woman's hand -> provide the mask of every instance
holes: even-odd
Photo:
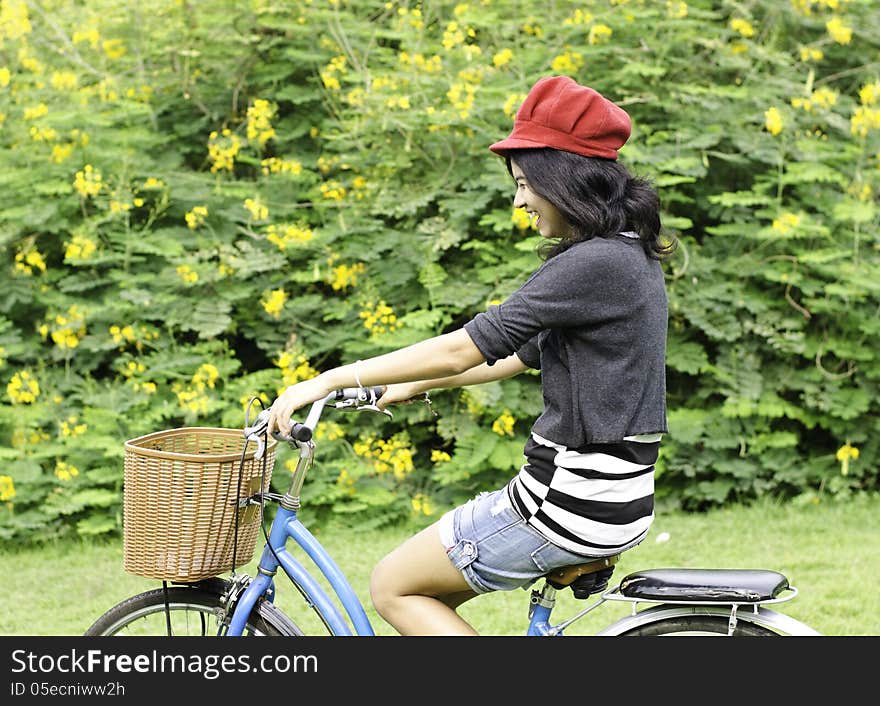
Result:
[[[387,385],[379,400],[377,401],[376,406],[381,410],[392,404],[408,403],[423,391],[417,383],[399,383]]]
[[[273,403],[270,409],[268,428],[269,434],[276,430],[286,436],[290,434],[291,426],[291,417],[295,411],[317,400],[325,397],[331,390],[327,388],[321,375],[314,378],[289,386]]]

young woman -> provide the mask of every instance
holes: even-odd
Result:
[[[377,612],[403,635],[475,635],[475,631],[455,610],[475,595],[527,586],[553,569],[620,553],[644,539],[653,519],[653,473],[661,435],[666,431],[665,362],[667,303],[660,258],[668,252],[660,237],[659,200],[651,187],[619,165],[617,151],[630,136],[630,116],[594,90],[561,75],[538,80],[519,109],[510,136],[489,148],[504,158],[516,186],[513,206],[529,212],[545,242],[543,263],[515,293],[456,330],[383,355],[333,369],[286,389],[272,405],[270,429],[289,430],[292,412],[341,387],[387,385],[381,406],[407,401],[425,390],[473,385],[510,377],[531,367],[541,370],[544,407],[524,445],[525,464],[505,487],[482,494],[450,512],[387,555],[374,569],[369,590]]]

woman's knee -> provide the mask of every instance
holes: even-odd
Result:
[[[380,560],[373,569],[370,577],[369,588],[371,600],[375,609],[382,615],[393,601],[400,596],[400,589],[394,580],[393,560],[390,555]]]

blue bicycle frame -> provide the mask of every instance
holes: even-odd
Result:
[[[296,517],[296,511],[283,508],[278,509],[269,535],[270,543],[264,547],[256,577],[250,582],[237,603],[226,635],[241,636],[254,606],[262,596],[274,594],[274,577],[279,567],[295,582],[314,605],[333,636],[373,636],[375,633],[363,606],[343,572],[322,545]],[[328,594],[305,567],[286,548],[287,538],[292,538],[316,564],[326,578],[348,615],[349,623]],[[550,628],[549,620],[552,608],[548,606],[534,605],[526,635],[531,636],[546,636]]]
[[[241,636],[256,602],[264,597],[270,601],[274,596],[274,578],[280,566],[318,613],[333,636],[371,636],[375,634],[363,606],[343,572],[322,545],[297,518],[301,490],[314,458],[314,443],[311,436],[326,403],[335,402],[337,407],[357,405],[375,410],[376,390],[370,398],[363,389],[348,389],[338,393],[334,392],[313,404],[304,424],[294,424],[292,437],[273,436],[298,447],[300,455],[287,493],[282,497],[259,562],[257,576],[249,582],[235,605],[226,635]],[[536,597],[531,606],[527,636],[562,634],[549,623],[554,601]],[[348,617],[348,622],[332,598],[303,564],[293,557],[286,547],[288,539],[293,539],[319,568]],[[246,438],[262,443],[260,435],[266,432],[265,412],[259,416],[255,427],[245,427]],[[295,439],[305,429],[305,434]]]
[[[313,603],[333,636],[352,635],[352,625],[357,636],[373,636],[374,631],[362,605],[344,574],[322,545],[296,517],[296,511],[279,507],[269,534],[269,544],[265,546],[259,563],[258,574],[249,584],[236,605],[227,634],[231,636],[238,636],[242,634],[252,609],[261,596],[273,593],[273,579],[279,565]],[[320,568],[348,615],[351,625],[345,619],[328,594],[303,565],[286,548],[286,540],[291,537]]]
[[[375,634],[363,606],[343,572],[322,545],[297,518],[301,492],[305,477],[314,460],[314,443],[311,436],[326,403],[335,401],[338,407],[375,402],[376,397],[368,398],[361,389],[343,391],[342,395],[334,392],[313,404],[304,424],[294,424],[294,430],[307,430],[306,434],[299,438],[289,437],[273,436],[298,447],[300,455],[287,493],[282,497],[259,562],[257,576],[249,582],[235,605],[226,634],[230,636],[242,636],[254,606],[262,597],[271,600],[274,595],[274,579],[279,567],[286,573],[318,613],[333,636],[371,636]],[[336,603],[304,565],[289,552],[286,546],[288,539],[293,539],[321,571],[348,617],[339,610]],[[550,607],[539,604],[533,606],[528,635],[547,635]],[[259,416],[254,427],[245,426],[245,438],[262,443],[260,434],[266,434],[265,412]]]

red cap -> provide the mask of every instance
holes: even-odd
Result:
[[[537,81],[516,113],[513,130],[507,138],[490,146],[489,150],[503,155],[506,150],[515,149],[548,147],[588,156],[617,159],[617,151],[630,136],[631,120],[626,112],[593,89],[579,84],[567,76],[551,76]]]

